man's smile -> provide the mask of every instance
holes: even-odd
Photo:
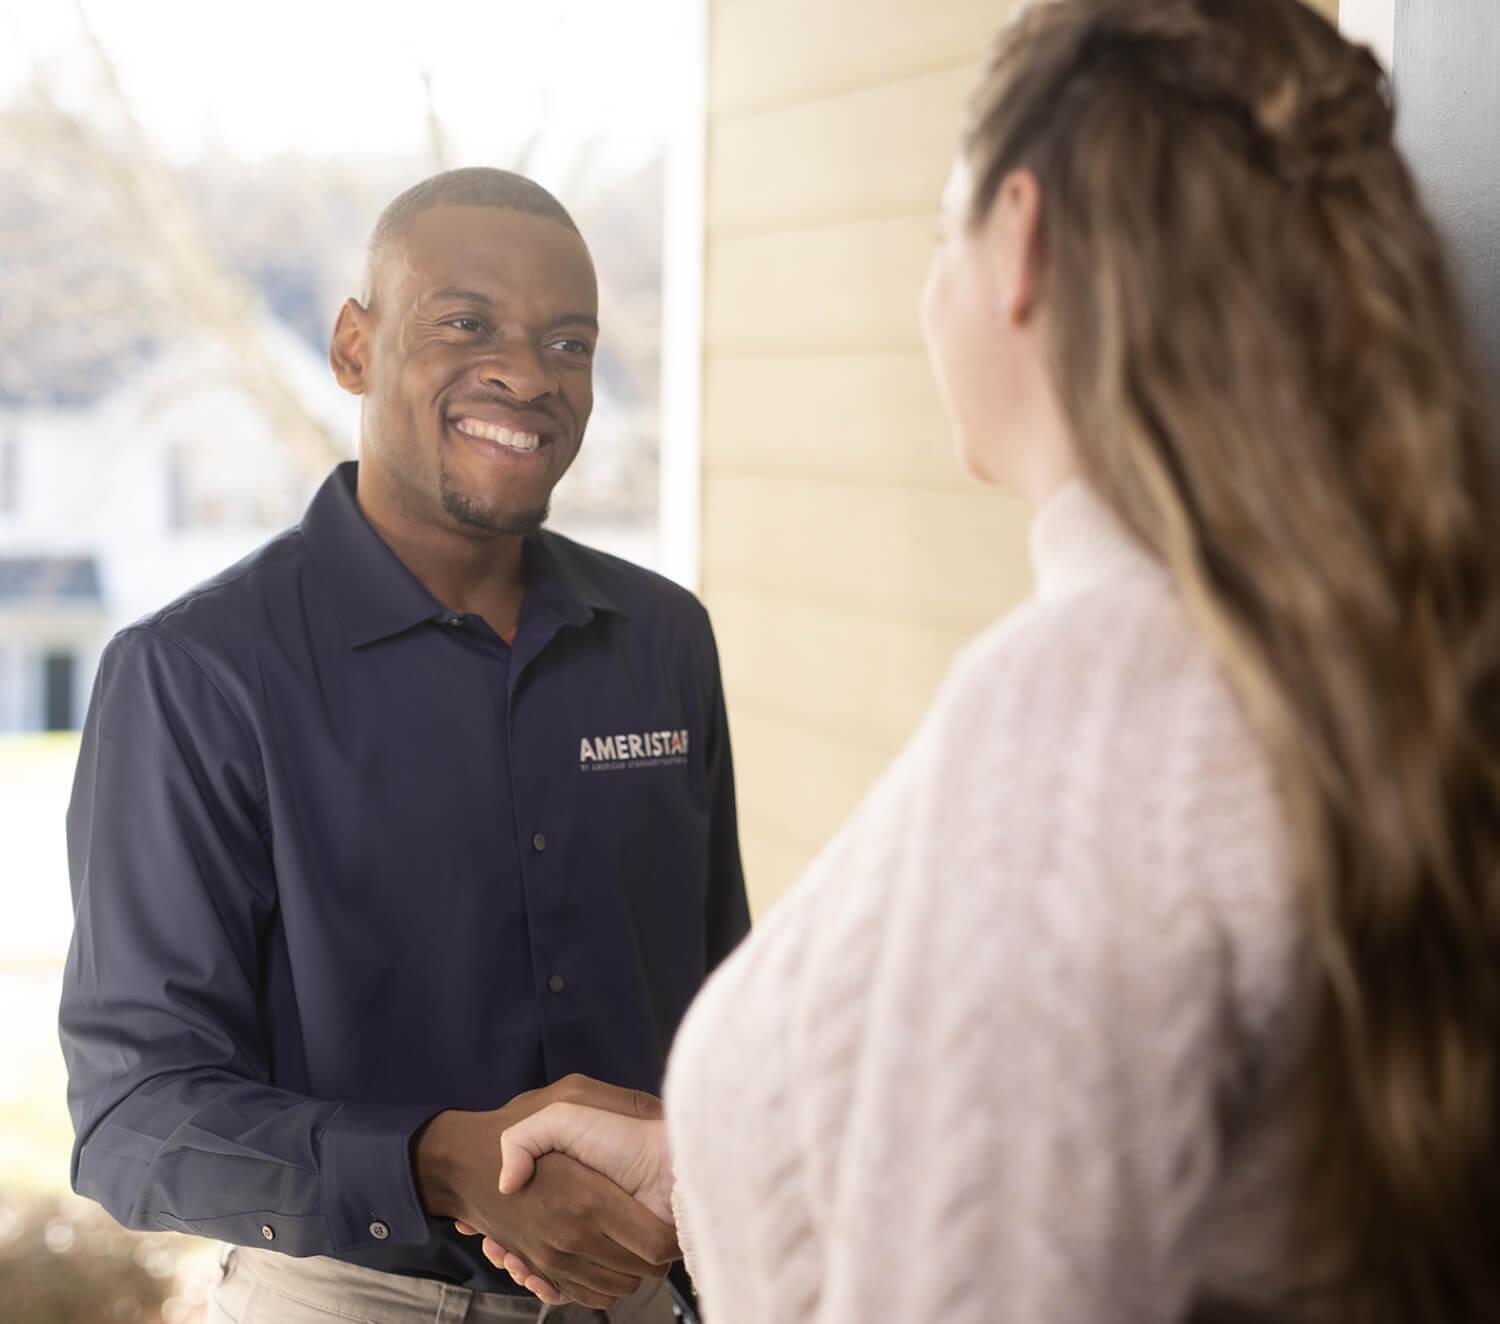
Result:
[[[489,422],[468,416],[461,416],[452,420],[452,426],[458,431],[469,437],[520,452],[536,452],[542,444],[542,437],[536,432],[512,429],[502,424]]]

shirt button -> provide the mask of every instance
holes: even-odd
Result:
[[[540,852],[545,851],[547,844],[547,839],[543,833],[537,831],[532,838],[532,844],[535,851]]]
[[[373,1221],[369,1226],[369,1231],[371,1236],[378,1240],[384,1240],[388,1238],[390,1234],[389,1227],[382,1221]]]
[[[446,624],[451,627],[459,627],[464,624],[462,616],[453,615],[446,618]]]
[[[548,987],[551,992],[555,994],[560,994],[566,986],[564,978],[560,975],[554,974],[548,978]]]
[[[269,1242],[275,1240],[275,1230],[268,1224],[261,1226],[260,1232],[263,1238]]]

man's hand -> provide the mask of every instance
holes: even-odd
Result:
[[[499,1110],[480,1113],[451,1111],[438,1114],[419,1132],[414,1143],[413,1166],[420,1199],[430,1215],[455,1219],[463,1232],[484,1233],[488,1242],[512,1251],[556,1289],[554,1299],[566,1298],[595,1309],[607,1309],[639,1288],[643,1277],[661,1277],[680,1253],[673,1230],[607,1178],[561,1154],[549,1154],[538,1163],[534,1177],[523,1191],[506,1197],[498,1191],[503,1131],[553,1102],[575,1103],[633,1117],[661,1117],[660,1103],[652,1096],[572,1075],[551,1086],[523,1094]]]
[[[506,1131],[502,1137],[503,1164],[499,1187],[505,1195],[521,1191],[533,1177],[539,1161],[548,1154],[563,1153],[605,1175],[666,1223],[671,1223],[674,1180],[664,1121],[623,1115],[576,1104],[559,1103],[547,1106]],[[513,1280],[549,1304],[562,1304],[563,1296],[516,1253],[487,1236],[482,1247],[486,1257],[509,1273]]]

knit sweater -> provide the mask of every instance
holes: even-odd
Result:
[[[1283,1087],[1303,1009],[1301,927],[1290,883],[1284,826],[1265,755],[1163,568],[1139,548],[1090,490],[1074,482],[1047,503],[1032,531],[1037,594],[960,655],[919,732],[800,881],[708,983],[679,1031],[665,1087],[680,1235],[711,1324],[1168,1324],[1206,1296],[1253,1305],[1270,1297],[1285,1251],[1288,1122]]]

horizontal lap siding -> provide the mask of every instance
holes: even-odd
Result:
[[[701,580],[719,637],[734,737],[747,877],[758,914],[786,889],[910,735],[958,647],[1027,589],[1023,517],[1016,504],[962,477],[917,331],[918,300],[934,237],[935,214],[966,97],[988,40],[1009,7],[991,0],[912,5],[909,0],[714,0],[711,10]]]
[[[1028,591],[1024,518],[1019,504],[963,477],[918,336],[917,305],[934,238],[935,213],[966,98],[989,40],[1012,7],[1006,0],[710,0],[701,584],[718,631],[734,736],[747,877],[758,914],[786,889],[910,735],[958,648]]]

